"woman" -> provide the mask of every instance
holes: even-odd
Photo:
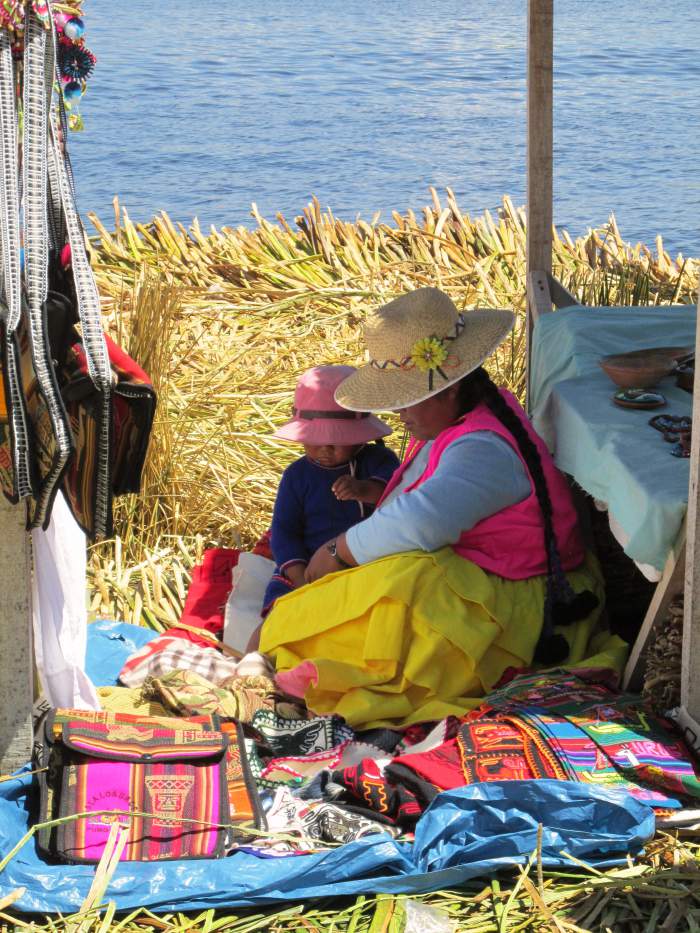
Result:
[[[437,719],[472,709],[508,668],[581,659],[601,602],[601,586],[594,562],[585,555],[568,486],[513,396],[496,388],[480,365],[510,332],[515,318],[510,311],[474,311],[461,315],[447,295],[434,288],[421,288],[384,305],[369,321],[364,331],[370,361],[338,386],[335,399],[348,410],[363,411],[396,410],[413,437],[406,459],[389,483],[375,514],[317,550],[306,569],[308,585],[279,600],[262,627],[260,650],[274,657],[282,687],[305,697],[310,708],[319,713],[337,712],[355,727],[401,725]],[[557,625],[568,625],[566,639],[552,630]]]

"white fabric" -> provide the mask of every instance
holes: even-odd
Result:
[[[266,588],[273,574],[275,567],[274,561],[257,554],[244,552],[239,555],[238,563],[232,570],[233,587],[225,606],[223,639],[223,643],[244,655],[250,637],[261,621],[261,614]]]
[[[99,710],[101,706],[94,686],[85,672],[87,637],[86,576],[86,538],[73,517],[60,491],[56,497],[48,530],[36,529],[32,530],[33,568],[32,590],[33,604],[33,626],[36,662],[43,691],[52,706]]]

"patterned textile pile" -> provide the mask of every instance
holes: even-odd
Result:
[[[554,779],[621,790],[665,815],[700,797],[700,773],[671,723],[651,711],[639,697],[616,690],[614,672],[606,669],[556,670],[543,673],[520,673],[486,697],[480,707],[465,716],[412,726],[401,731],[386,728],[354,731],[337,715],[317,716],[298,699],[283,695],[262,655],[247,656],[244,662],[223,654],[211,637],[222,631],[226,578],[235,562],[235,552],[216,551],[207,558],[195,577],[180,627],[154,639],[127,660],[119,676],[125,686],[118,703],[131,696],[135,706],[149,701],[160,704],[171,716],[216,715],[224,725],[242,722],[247,755],[266,825],[241,847],[264,857],[287,856],[353,841],[374,833],[410,836],[420,816],[440,792],[482,782]]]

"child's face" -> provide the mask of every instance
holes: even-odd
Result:
[[[324,467],[333,467],[338,466],[349,461],[357,451],[360,445],[349,446],[333,445],[325,445],[317,446],[315,445],[303,444],[306,455]]]

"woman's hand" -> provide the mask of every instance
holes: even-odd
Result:
[[[322,545],[316,551],[307,565],[305,573],[305,579],[307,583],[311,583],[330,573],[338,571],[341,567],[334,557],[329,552],[326,545]]]
[[[356,566],[356,562],[345,543],[345,535],[340,535],[339,537],[328,542],[317,549],[306,568],[305,578],[307,583],[311,583],[330,573],[336,572],[350,566]],[[335,544],[340,561],[331,554],[328,547]]]

